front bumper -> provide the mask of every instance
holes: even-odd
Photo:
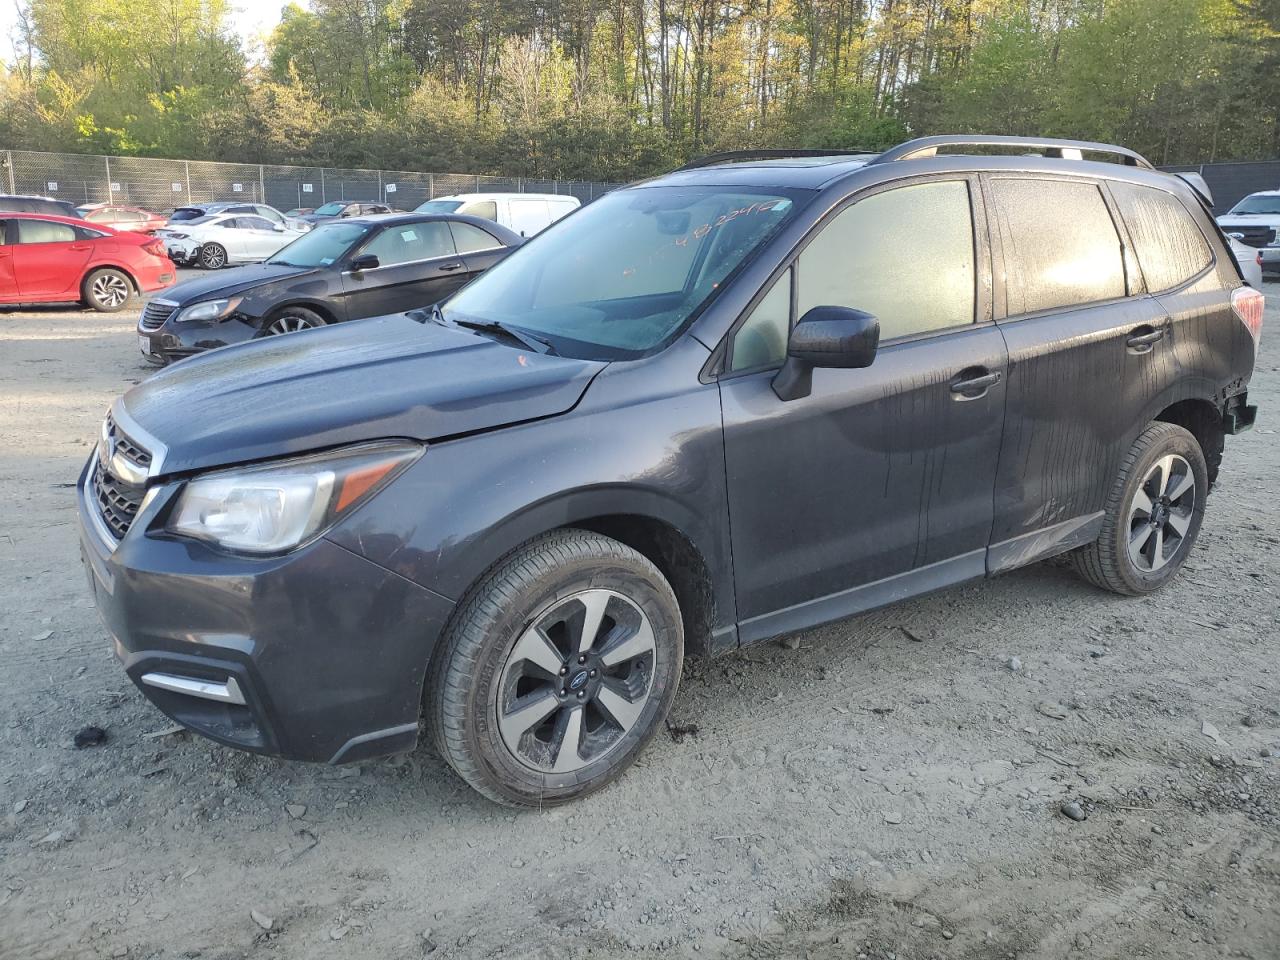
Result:
[[[416,742],[424,677],[429,658],[454,604],[324,538],[282,558],[256,559],[227,556],[198,543],[158,533],[180,483],[159,483],[122,539],[116,542],[97,522],[97,507],[91,493],[92,456],[80,480],[78,498],[81,551],[93,594],[127,674],[154,705],[173,720],[222,744],[288,759],[340,763],[411,749]]]
[[[141,353],[152,362],[167,363],[220,347],[245,342],[255,338],[259,333],[258,320],[235,315],[223,320],[178,322],[170,319],[156,329],[148,329],[139,321],[137,328]]]

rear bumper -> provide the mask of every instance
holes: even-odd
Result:
[[[88,467],[78,490],[81,550],[93,594],[126,673],[153,704],[171,719],[215,741],[245,750],[297,760],[339,763],[411,749],[416,742],[425,670],[435,642],[454,606],[450,601],[324,539],[284,557],[259,560],[230,557],[193,543],[147,533],[164,512],[178,485],[162,485],[120,542],[110,541],[94,522],[96,508],[87,493]]]
[[[174,285],[176,281],[176,265],[168,259],[160,260],[158,257],[156,263],[140,269],[134,279],[141,293],[150,293],[164,289]]]

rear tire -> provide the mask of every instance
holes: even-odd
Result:
[[[615,540],[587,531],[567,528],[539,537],[502,559],[468,594],[443,637],[428,681],[426,713],[439,752],[462,779],[487,798],[508,806],[551,806],[571,801],[606,786],[625,771],[667,717],[679,683],[683,653],[683,627],[676,596],[659,570],[644,556]]]
[[[227,265],[228,259],[227,252],[223,246],[217,243],[206,243],[199,250],[197,258],[200,266],[206,269],[219,269]]]
[[[123,308],[128,302],[134,292],[132,280],[121,271],[113,268],[104,268],[93,271],[87,275],[82,285],[82,298],[86,305],[99,312],[116,312]]]
[[[1100,588],[1132,597],[1154,592],[1174,577],[1193,547],[1203,519],[1208,488],[1208,470],[1203,451],[1192,433],[1174,423],[1154,422],[1137,439],[1126,456],[1106,502],[1104,525],[1097,540],[1071,554],[1079,575]]]

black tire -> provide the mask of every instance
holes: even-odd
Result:
[[[1203,519],[1208,488],[1208,469],[1202,449],[1194,436],[1183,427],[1158,421],[1149,425],[1129,449],[1106,502],[1103,528],[1096,541],[1072,553],[1074,565],[1083,578],[1101,588],[1124,595],[1135,596],[1154,592],[1174,577],[1193,547]],[[1165,458],[1173,458],[1170,474],[1177,484],[1182,464],[1187,465],[1194,486],[1168,503],[1167,475],[1158,480],[1152,473]],[[1153,502],[1144,514],[1138,491]],[[1137,558],[1129,546],[1140,541]],[[1158,561],[1152,562],[1157,550],[1161,551]],[[1185,528],[1180,534],[1174,523]]]
[[[228,259],[227,250],[219,243],[207,243],[201,246],[197,255],[197,260],[200,266],[206,269],[219,269],[227,265]]]
[[[299,306],[287,306],[270,314],[262,323],[261,332],[263,336],[272,336],[325,326],[328,322],[322,315],[310,309]]]
[[[113,268],[102,268],[91,272],[84,279],[81,290],[83,303],[96,311],[109,313],[118,311],[124,308],[132,297],[134,292],[133,282],[129,276],[121,271]]]
[[[648,559],[624,544],[587,530],[565,529],[546,534],[515,550],[491,569],[468,593],[442,639],[427,685],[426,717],[439,752],[463,780],[489,799],[508,806],[550,806],[572,801],[607,785],[623,773],[667,717],[679,683],[683,657],[683,629],[678,603],[669,583]],[[550,680],[551,690],[520,695],[510,681],[514,663],[527,664],[512,651],[534,632],[534,628],[581,602],[577,598],[611,595],[599,614],[593,662],[578,659],[571,627],[556,635],[567,649],[559,680]],[[504,741],[504,725],[515,713],[504,701],[523,703],[549,696],[558,703],[548,718],[526,730],[519,743],[529,745],[530,754],[523,754]],[[608,671],[626,669],[628,685],[640,676],[641,690],[627,706],[636,712],[631,726],[614,722],[596,698],[616,693],[618,681]],[[652,655],[637,657],[623,668],[606,667],[606,655],[636,641],[624,622],[638,611],[651,627]],[[583,739],[565,761],[579,768],[556,773],[567,737],[562,732],[577,714]],[[601,668],[594,694],[584,683],[587,699],[579,704],[569,687],[581,677],[564,670],[584,671],[595,662]],[[592,742],[606,744],[596,756],[583,757],[582,748],[592,749]],[[517,683],[546,684],[551,671],[534,680],[522,679]],[[529,758],[543,749],[546,757],[533,762]],[[583,622],[591,618],[584,605]],[[593,718],[600,724],[591,732]]]

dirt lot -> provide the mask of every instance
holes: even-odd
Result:
[[[1259,428],[1231,442],[1198,549],[1181,580],[1155,598],[1122,600],[1081,584],[1059,563],[1044,564],[802,635],[797,650],[773,644],[687,670],[670,729],[619,784],[567,810],[514,814],[479,799],[428,752],[339,770],[259,759],[177,733],[124,678],[90,601],[77,554],[72,487],[109,399],[148,374],[132,334],[135,312],[109,317],[67,310],[0,313],[0,790],[0,958],[624,957],[659,950],[680,958],[1280,957],[1280,485],[1275,417],[1280,409],[1280,286],[1272,284],[1263,357],[1251,391],[1263,411]],[[72,735],[88,723],[108,731],[106,744],[75,750]],[[1064,800],[1080,803],[1088,818],[1078,823],[1059,812]]]

